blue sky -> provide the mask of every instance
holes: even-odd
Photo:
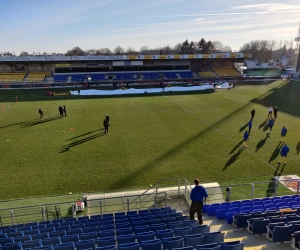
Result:
[[[138,50],[145,44],[150,48],[168,45],[172,46],[187,39],[189,40],[198,41],[203,37],[207,40],[219,40],[225,45],[231,46],[233,50],[238,50],[246,42],[257,39],[278,40],[293,40],[297,34],[300,18],[300,0],[273,1],[265,0],[185,0],[75,0],[0,0],[1,13],[0,18],[0,52],[9,51],[18,54],[22,51],[33,52],[63,53],[75,46],[79,46],[83,49],[95,49],[107,47],[113,50],[118,45],[125,48],[131,47]]]

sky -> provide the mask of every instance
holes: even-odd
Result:
[[[152,48],[168,45],[172,46],[187,39],[191,41],[198,41],[202,38],[213,41],[218,40],[224,45],[229,45],[236,52],[242,45],[252,40],[262,39],[271,40],[292,40],[297,36],[300,19],[300,0],[271,1],[266,0],[151,0],[0,0],[1,13],[0,18],[0,52],[9,51],[18,55],[23,51],[30,52],[64,53],[77,45],[84,50],[91,49],[96,49],[108,47],[112,50],[119,45],[126,49],[130,47],[138,50],[145,45]]]

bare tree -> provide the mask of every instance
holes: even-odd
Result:
[[[124,50],[121,46],[117,46],[114,50],[114,54],[117,55],[122,55],[126,52]]]
[[[139,51],[140,52],[141,52],[145,50],[149,50],[149,47],[147,45],[143,45],[143,47],[142,45]]]
[[[137,52],[134,48],[130,47],[126,50],[126,54],[129,55],[138,55],[138,50]]]

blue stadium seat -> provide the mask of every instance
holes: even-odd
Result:
[[[116,230],[116,234],[119,236],[120,235],[125,235],[132,234],[133,233],[133,229],[130,227],[126,228],[121,228]]]
[[[135,226],[134,228],[134,232],[135,234],[143,232],[149,232],[150,230],[150,226],[149,225],[146,225],[142,226]]]
[[[7,243],[12,243],[13,242],[12,239],[14,238],[0,238],[0,245],[9,244]]]
[[[238,214],[234,216],[233,221],[233,225],[237,228],[247,228],[248,224],[248,222],[247,221],[252,218],[252,215],[250,214]]]
[[[207,233],[203,234],[205,235],[205,244],[215,243],[219,243],[224,241],[224,233],[220,232],[209,232],[211,233]]]
[[[98,226],[94,226],[88,227],[87,226],[83,229],[83,233],[85,233],[98,232],[99,228]]]
[[[115,234],[114,230],[102,230],[104,231],[100,231],[99,230],[98,235],[99,238],[106,237],[115,236]]]
[[[125,212],[116,212],[115,214],[115,218],[117,216],[123,215],[121,216],[125,216]]]
[[[196,220],[186,220],[183,222],[183,226],[186,227],[192,227],[200,225],[198,224],[200,223]]]
[[[164,238],[163,239],[163,248],[166,250],[172,250],[174,248],[178,248],[183,247],[183,238],[179,236],[174,237]]]
[[[57,245],[53,246],[53,250],[74,250],[75,247],[74,242],[69,242],[71,243],[64,243]]]
[[[73,229],[82,229],[86,226],[85,225],[84,223],[81,223],[77,224],[72,224],[70,225],[70,229],[68,230]]]
[[[80,240],[89,240],[93,239],[96,240],[98,236],[97,233],[98,232],[92,232],[88,233],[83,233],[79,235]]]
[[[183,222],[179,221],[175,221],[177,222],[170,222],[168,223],[168,227],[169,229],[173,229],[173,230],[177,228],[182,228],[183,226]]]
[[[95,250],[95,241],[94,239],[90,240],[92,239],[88,240],[82,240],[81,242],[81,240],[75,243],[76,250],[82,250],[91,248],[91,249]]]
[[[271,237],[268,237],[269,241],[272,241],[273,243],[290,241],[291,239],[291,233],[292,225],[284,225],[282,226],[275,226],[272,232],[271,233]],[[270,233],[266,234],[269,236],[270,236]],[[269,226],[268,227],[269,229]]]
[[[118,235],[117,237],[117,241],[119,245],[122,244],[130,243],[135,242],[136,238],[137,237],[133,234],[129,234],[127,235]]]
[[[112,224],[102,224],[99,229],[100,231],[107,230],[114,230],[114,225]]]
[[[39,222],[39,225],[46,225],[51,223],[51,221],[49,220],[45,220],[47,221],[43,221]]]
[[[133,243],[121,244],[119,245],[118,249],[121,250],[139,250],[140,245],[138,244],[140,243],[135,242],[131,242]]]
[[[221,245],[219,245],[216,243],[213,243],[209,244],[199,245],[195,248],[198,250],[221,250]]]
[[[131,227],[131,224],[129,222],[125,222],[123,223],[116,223],[116,229],[125,228]]]
[[[142,241],[153,240],[155,237],[155,233],[151,231],[152,232],[146,232],[138,233],[136,234],[138,242],[141,243]]]
[[[52,231],[54,232],[49,232],[49,238],[62,237],[66,235],[66,232],[64,231]]]
[[[221,249],[224,250],[244,250],[244,244],[245,244],[244,242],[240,243],[233,244],[233,241],[231,245],[231,242],[223,242],[225,243],[221,243]]]
[[[8,232],[10,233],[6,233],[7,237],[12,237],[23,236],[24,235],[23,232]]]
[[[206,235],[198,234],[195,234],[191,235],[185,235],[184,238],[184,245],[187,246],[192,246],[192,247],[196,248],[197,244],[198,245],[204,244],[205,236]]]
[[[133,220],[132,219],[131,224],[133,227],[138,226],[142,226],[146,225],[146,221],[144,220]]]
[[[82,229],[80,228],[76,228],[78,229],[72,229],[66,230],[66,235],[77,235],[75,234],[80,235],[82,233]]]
[[[146,221],[147,224],[151,226],[153,225],[151,224],[160,224],[161,223],[161,219],[157,218],[155,219],[150,219]]]
[[[21,242],[30,241],[32,238],[28,235],[26,236],[18,236],[14,237],[13,241],[16,243],[17,242]],[[0,244],[3,244],[1,242],[0,240]]]
[[[191,250],[195,249],[191,246],[184,246],[186,247],[176,248],[171,249],[173,250]]]
[[[66,235],[60,238],[62,244],[63,243],[68,243],[73,242],[75,243],[79,240],[79,236],[77,235]]]
[[[154,239],[156,240],[152,240],[142,241],[141,244],[141,249],[144,250],[161,250],[161,246],[162,242],[160,239]]]
[[[177,228],[175,230],[174,228],[175,236],[179,236],[184,237],[186,235],[192,235],[193,233],[193,228],[189,227],[185,227],[181,228]]]
[[[171,229],[167,229],[165,230],[157,230],[156,233],[156,237],[157,239],[161,239],[166,238],[173,237],[174,233],[175,232]]]
[[[96,248],[95,250],[116,250],[116,248],[113,244],[112,246],[97,247]]]
[[[226,214],[228,210],[227,208],[225,209],[219,209],[219,207],[216,211],[216,217],[218,220],[225,219]]]
[[[49,238],[49,234],[47,233],[41,233],[37,234],[31,235],[31,239],[33,240],[38,239],[42,239]]]
[[[20,250],[21,248],[20,243],[6,243],[5,245],[1,246],[1,250]]]
[[[210,232],[210,227],[207,225],[199,225],[194,227],[193,228],[193,233],[196,234],[203,234],[207,232]]]
[[[46,246],[57,245],[61,243],[60,238],[61,237],[52,237],[54,238],[42,239],[41,241],[43,246]]]
[[[31,248],[43,246],[41,245],[41,241],[39,238],[38,240],[34,240],[26,241],[21,243],[23,249],[24,248]]]
[[[116,244],[115,237],[113,236],[109,236],[111,237],[106,237],[98,238],[98,241],[97,239],[96,243],[98,247],[101,246],[99,247],[111,246]]]
[[[16,231],[20,232],[25,231],[32,230],[32,227],[30,226],[22,226],[24,227],[20,227],[16,228]]]
[[[51,244],[50,246],[46,246],[36,247],[33,249],[31,250],[53,250],[53,246]]]

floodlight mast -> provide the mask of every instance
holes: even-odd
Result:
[[[297,37],[295,38],[296,44],[295,56],[297,60],[295,60],[296,63],[295,72],[299,72],[300,64],[300,23],[299,21],[299,25]]]

